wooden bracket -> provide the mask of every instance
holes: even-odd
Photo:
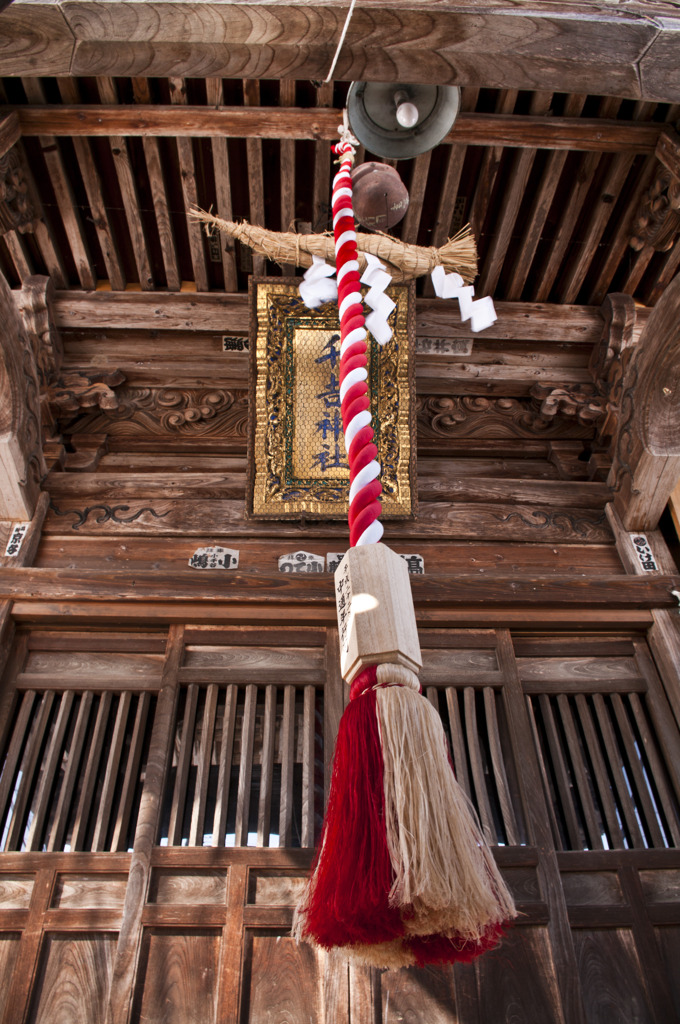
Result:
[[[639,251],[648,245],[657,251],[667,251],[673,247],[680,231],[680,136],[670,128],[664,131],[660,137],[656,149],[655,154],[659,162],[659,167],[653,183],[643,196],[634,221],[633,231],[629,243],[634,250]]]

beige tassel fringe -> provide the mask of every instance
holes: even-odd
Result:
[[[405,243],[386,234],[379,233],[369,234],[357,232],[358,257],[361,271],[366,267],[365,253],[371,253],[386,263],[394,283],[405,282],[430,273],[439,264],[448,272],[460,273],[467,285],[477,276],[477,254],[474,236],[469,224],[441,247],[421,247]],[[311,267],[313,254],[334,264],[335,260],[334,238],[329,234],[297,234],[293,232],[274,232],[245,222],[239,223],[224,220],[194,206],[189,214],[202,222],[208,235],[217,229],[247,245],[256,252],[277,263],[303,267]]]
[[[440,932],[464,940],[480,940],[489,927],[516,917],[515,906],[482,833],[475,812],[451,770],[441,720],[430,702],[406,686],[390,686],[376,690],[384,769],[384,787],[387,842],[395,878],[389,900],[408,911],[403,917],[407,933],[426,935]]]

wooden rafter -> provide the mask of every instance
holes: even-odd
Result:
[[[152,105],[102,107],[95,103],[77,106],[21,106],[9,108],[7,113],[17,113],[22,135],[29,136],[45,134],[75,136],[137,135],[207,137],[219,135],[248,138],[336,139],[341,110],[324,108],[266,107],[247,105],[243,107],[174,106]],[[513,115],[502,109],[493,114],[462,112],[443,142],[471,145],[487,145],[491,139],[498,146],[601,152],[652,153],[663,130],[663,125],[600,118],[550,117]]]

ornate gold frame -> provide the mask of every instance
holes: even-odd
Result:
[[[310,311],[299,298],[297,279],[250,278],[250,364],[247,511],[251,517],[268,519],[341,518],[347,515],[349,480],[342,434],[337,448],[339,404],[332,387],[338,381],[339,323],[335,301]],[[405,518],[416,511],[414,366],[415,298],[413,284],[392,286],[387,292],[397,305],[390,318],[394,337],[382,348],[371,339],[369,350],[369,383],[383,489],[383,518]],[[328,385],[316,393],[322,371],[330,376]]]

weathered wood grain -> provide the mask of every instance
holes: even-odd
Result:
[[[45,938],[32,1001],[31,1018],[38,1024],[50,1024],[55,1020],[86,1020],[96,1024],[102,1024],[111,976],[116,940],[115,935],[103,934],[76,934],[67,935],[49,934]]]
[[[575,930],[574,939],[579,965],[579,973],[589,1020],[605,1020],[628,1014],[633,1011],[640,1020],[647,1021],[652,1019],[633,936],[630,929]]]
[[[99,329],[105,324],[107,328],[197,331],[201,330],[214,331],[217,323],[220,331],[244,334],[248,332],[248,296],[219,293],[186,295],[157,293],[149,297],[133,292],[118,294],[102,292],[57,291],[54,303],[55,326],[62,328]],[[544,341],[593,345],[600,339],[604,323],[599,307],[550,304],[543,302],[497,302],[498,320],[484,335],[484,342],[492,339]],[[425,336],[474,338],[468,325],[451,315],[451,303],[440,299],[418,299],[416,305],[416,332]],[[645,310],[639,310],[638,315],[645,319]]]
[[[89,138],[74,137],[72,141],[89,204],[95,228],[111,286],[115,290],[125,290],[126,280],[117,242],[106,205],[101,178],[94,159]],[[79,103],[79,88],[74,78],[58,78],[58,84],[63,103]]]
[[[56,909],[66,908],[71,909],[119,909],[123,906],[127,878],[125,874],[101,873],[93,874],[75,873],[59,873],[56,878],[50,906]]]
[[[652,21],[631,13],[626,19],[616,19],[618,12],[584,9],[579,20],[556,17],[553,8],[538,12],[536,8],[491,12],[481,5],[463,12],[443,11],[431,4],[392,13],[393,32],[408,38],[410,44],[397,54],[384,45],[384,13],[381,4],[369,4],[354,17],[338,64],[337,77],[342,80],[360,79],[371,73],[380,81],[400,80],[468,83],[495,87],[544,88],[639,95],[642,87],[661,98],[670,99],[678,89],[673,53],[673,19]],[[10,51],[2,63],[8,73],[110,75],[147,74],[157,76],[178,73],[178,46],[181,53],[180,72],[185,75],[287,77],[320,80],[327,73],[346,10],[338,4],[269,7],[246,4],[200,4],[186,4],[170,14],[158,2],[129,10],[123,18],[117,4],[39,6],[51,16],[36,24],[17,1],[6,13],[9,31],[23,39],[21,49]],[[641,87],[638,68],[652,41],[654,58],[642,64],[645,73]]]
[[[232,195],[228,147],[226,138],[221,134],[212,137],[211,142],[215,186],[217,203],[216,214],[226,220],[233,220],[232,205]],[[238,290],[238,285],[235,256],[235,241],[224,234],[220,239],[220,246],[224,279],[224,288],[226,292],[234,292]],[[208,78],[206,82],[206,96],[208,104],[214,107],[220,107],[223,101],[223,84],[221,78]]]
[[[185,691],[185,700],[184,704],[174,786],[172,797],[170,821],[168,829],[168,845],[181,846],[184,833],[184,824],[186,813],[186,803],[188,780],[193,758],[194,738],[194,731],[196,719],[199,692],[197,684],[190,684]]]
[[[14,599],[110,601],[123,600],[135,602],[173,600],[232,601],[253,604],[266,600],[271,603],[294,601],[332,604],[334,600],[331,578],[299,579],[286,573],[253,575],[237,572],[212,583],[204,573],[180,572],[138,572],[132,580],[127,571],[96,572],[25,568],[14,570],[0,570],[0,595]],[[679,584],[676,577],[662,576],[649,579],[642,577],[599,576],[590,579],[579,576],[543,576],[518,573],[510,588],[505,580],[485,579],[476,574],[459,574],[455,576],[412,577],[411,583],[416,604],[437,602],[504,605],[511,599],[514,604],[578,604],[584,607],[673,607],[671,589]]]
[[[248,846],[250,795],[252,772],[256,708],[257,704],[257,687],[251,684],[246,687],[241,732],[241,744],[236,811],[235,832],[235,846]]]
[[[147,760],[145,779],[135,833],[134,850],[130,865],[123,915],[106,1014],[108,1024],[128,1019],[137,975],[142,934],[142,913],[148,890],[151,870],[151,855],[157,836],[162,793],[170,751],[171,736],[176,710],[178,693],[177,670],[181,661],[183,642],[183,627],[174,626],[169,630],[166,657],[163,671],[161,692],[159,696]]]
[[[110,745],[105,751],[106,762],[100,799],[97,807],[94,830],[91,847],[93,851],[101,851],[109,848],[108,835],[112,825],[112,814],[119,778],[121,774],[123,753],[128,727],[128,718],[130,714],[132,699],[130,692],[123,692],[119,697]]]
[[[6,114],[0,118],[0,157],[4,156],[16,143],[21,136],[21,129],[17,112],[13,111]]]
[[[124,208],[128,231],[134,254],[139,284],[142,291],[153,290],[154,284],[151,267],[151,259],[142,218],[140,214],[141,207],[134,168],[126,138],[121,135],[114,135],[109,138],[110,146]],[[112,77],[102,76],[97,83],[101,101],[114,107],[117,102],[117,87]]]
[[[96,718],[92,731],[92,738],[83,773],[83,780],[76,809],[70,842],[71,849],[75,851],[83,850],[87,839],[89,821],[91,816],[93,799],[98,776],[100,762],[104,752],[104,739],[112,702],[112,693],[105,692],[100,695]]]
[[[609,543],[612,538],[603,512],[564,505],[558,509],[527,504],[450,502],[441,501],[420,503],[417,520],[396,520],[389,523],[390,539],[438,538],[452,540],[475,540],[519,542]],[[124,535],[174,535],[181,533],[187,536],[263,537],[300,538],[300,525],[293,522],[256,521],[243,519],[243,502],[232,499],[206,499],[198,505],[192,500],[162,500],[151,498],[105,508],[64,500],[47,517],[44,529],[46,533],[64,533],[68,524],[72,530],[82,531],[82,535],[115,535],[114,531]],[[327,524],[308,519],[305,525],[305,538],[346,536],[346,530],[340,523],[331,530]]]
[[[227,870],[211,870],[187,868],[183,871],[176,869],[153,869],[149,890],[148,902],[163,905],[187,905],[191,906],[220,905],[225,904],[227,881]]]
[[[244,987],[242,1020],[251,1024],[265,1020],[274,1024],[284,1024],[288,1021],[327,1020],[319,999],[320,989],[318,983],[322,954],[307,944],[298,945],[287,935],[268,934],[256,930],[248,933],[244,955]]]
[[[58,704],[58,708],[48,745],[43,755],[38,785],[31,803],[33,817],[29,827],[25,843],[26,848],[32,850],[41,850],[43,843],[42,833],[48,815],[51,795],[57,773],[62,760],[63,751],[62,747],[72,709],[74,694],[70,691],[62,694]]]
[[[215,1018],[220,944],[219,932],[194,929],[150,929],[145,930],[141,953],[140,983],[135,1006],[137,1019],[147,1021],[163,1021],[167,1024],[202,1024]]]

